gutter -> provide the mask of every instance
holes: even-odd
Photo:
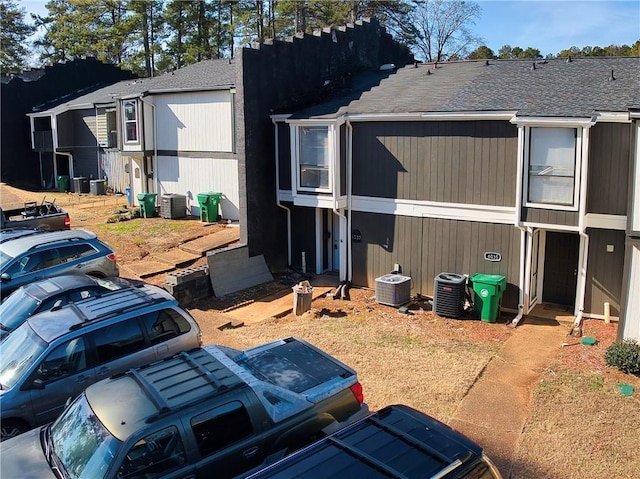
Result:
[[[148,92],[144,92],[139,97],[142,102],[149,105],[152,109],[153,113],[153,149],[154,153],[153,160],[153,176],[156,192],[160,192],[160,184],[157,178],[157,164],[158,160],[157,155],[158,150],[157,141],[157,116],[155,104],[144,98],[147,96]],[[142,149],[143,153],[146,151],[146,128],[144,128],[144,112],[143,110],[140,120],[143,127],[142,130],[142,141],[145,142]],[[148,184],[145,180],[145,189],[147,189]]]
[[[279,146],[278,125],[276,119],[272,117],[272,122],[275,128],[275,165],[276,187],[276,202],[277,206],[285,210],[287,215],[287,263],[289,267],[291,267],[292,261],[291,232],[291,212],[290,208],[284,206],[281,202],[279,196],[280,187],[279,170]]]

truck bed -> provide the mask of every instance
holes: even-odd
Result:
[[[287,338],[244,351],[231,358],[217,347],[205,346],[205,349],[251,387],[273,420],[277,423],[334,395],[356,384],[357,378],[355,371],[307,342],[297,338]]]
[[[461,434],[432,418],[404,405],[393,405],[373,414],[250,476],[249,479],[287,479],[292,477],[313,479],[394,478],[418,479],[431,478],[463,478],[467,477],[500,478],[500,474],[483,454],[482,448]]]
[[[0,209],[0,229],[21,228],[29,228],[51,230],[55,230],[70,229],[69,215],[65,210],[51,202],[43,200],[39,205],[37,202],[26,202],[22,208],[8,209]]]

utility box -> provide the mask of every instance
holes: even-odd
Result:
[[[73,188],[75,193],[89,193],[90,191],[89,179],[85,177],[74,177],[73,180]]]
[[[459,318],[464,314],[465,290],[467,280],[466,276],[459,274],[443,272],[436,276],[434,280],[433,311],[440,316],[454,318]]]
[[[175,219],[184,218],[186,215],[186,196],[178,194],[170,193],[161,196],[160,209],[160,217],[167,219]]]
[[[410,277],[398,274],[391,273],[382,276],[375,279],[376,301],[380,304],[397,307],[410,302],[411,281]]]
[[[90,180],[90,191],[91,195],[105,195],[106,193],[105,181],[104,179],[101,179],[97,180]]]

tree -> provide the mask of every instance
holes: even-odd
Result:
[[[415,41],[414,45],[424,60],[430,62],[447,60],[451,56],[464,57],[470,48],[480,43],[480,38],[473,35],[471,28],[475,23],[475,19],[479,17],[481,10],[477,4],[458,0],[414,0],[412,12],[407,22],[412,30]]]
[[[476,49],[472,52],[471,52],[467,58],[470,60],[479,59],[495,59],[496,57],[495,53],[488,46],[482,45]]]
[[[24,8],[18,8],[14,0],[0,0],[0,70],[3,74],[20,72],[26,68],[29,54],[27,38],[34,33],[35,27],[24,22],[25,11]]]

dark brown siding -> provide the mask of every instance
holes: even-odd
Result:
[[[307,271],[309,273],[315,271],[315,208],[295,207],[290,204],[286,205],[291,208],[292,239],[291,252],[292,256],[291,261],[291,265],[295,270],[300,271],[302,266],[302,252],[305,252]]]
[[[412,294],[420,293],[428,296],[432,296],[434,277],[443,272],[470,274],[478,273],[505,275],[509,284],[503,301],[504,307],[517,308],[519,296],[517,287],[519,275],[520,232],[511,225],[503,225],[450,220],[397,216],[369,213],[354,212],[352,216],[353,229],[361,233],[362,239],[360,243],[352,243],[353,267],[353,284],[374,288],[376,278],[393,270],[395,262],[401,266],[402,273],[412,278]],[[502,262],[489,262],[484,260],[484,252],[499,252],[502,256]]]
[[[290,128],[288,124],[280,121],[277,126],[278,141],[279,169],[280,190],[291,190],[291,153],[290,132]]]
[[[590,131],[590,149],[588,183],[587,212],[592,213],[618,215],[627,215],[628,178],[630,173],[629,166],[631,139],[631,124],[607,123],[597,123]]]
[[[346,149],[347,132],[346,125],[340,125],[340,146],[339,150],[340,158],[337,159],[340,171],[340,188],[337,193],[339,197],[347,194],[347,186]]]
[[[494,121],[477,121],[441,122],[418,121],[414,122],[384,122],[354,123],[353,164],[353,191],[355,195],[415,200],[502,206],[513,206],[515,202],[517,155],[517,128],[508,122]]]
[[[622,281],[624,264],[625,242],[625,231],[594,229],[588,229],[589,241],[589,247],[587,273],[587,281],[585,301],[585,312],[602,315],[605,301],[610,303],[610,311],[612,316],[619,316],[622,292]],[[607,245],[613,245],[615,251],[607,253]]]
[[[545,209],[530,208],[522,207],[522,222],[534,224],[543,224],[569,226],[578,226],[578,212],[572,211],[551,210]]]

